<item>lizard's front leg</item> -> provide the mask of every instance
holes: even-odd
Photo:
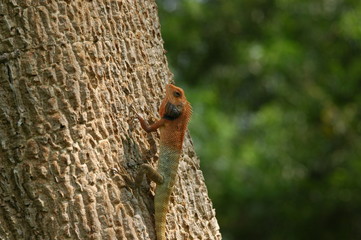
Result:
[[[163,119],[163,118],[159,120],[151,125],[150,125],[141,117],[137,114],[137,117],[136,117],[139,121],[142,127],[145,131],[149,133],[149,132],[156,131],[156,130],[164,125],[165,119]]]

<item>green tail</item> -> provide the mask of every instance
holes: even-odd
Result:
[[[168,209],[170,198],[171,193],[176,180],[177,171],[179,162],[180,155],[180,151],[176,149],[172,149],[171,147],[162,146],[160,150],[160,155],[158,167],[158,173],[163,176],[163,183],[157,185],[154,202],[155,210],[155,227],[157,236],[157,240],[166,240],[165,236],[166,220],[166,216]]]

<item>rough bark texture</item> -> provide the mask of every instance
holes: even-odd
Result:
[[[24,0],[0,0],[0,233],[0,239],[154,239],[153,204],[152,187],[144,181],[143,188],[139,191],[130,188],[128,179],[133,180],[139,163],[150,162],[155,165],[157,159],[158,133],[147,135],[131,117],[130,105],[147,118],[157,118],[157,111],[164,92],[164,87],[171,76],[164,53],[155,1],[139,0],[58,1]],[[168,239],[220,239],[219,229],[190,138],[187,135],[183,157],[178,171],[179,175],[171,201],[167,222]]]

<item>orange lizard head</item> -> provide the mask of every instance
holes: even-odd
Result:
[[[161,117],[169,120],[173,120],[177,119],[181,117],[187,119],[185,120],[189,120],[191,113],[191,107],[185,96],[184,92],[182,89],[171,84],[167,84],[169,85],[166,85],[166,95],[164,99],[161,104],[159,112]]]

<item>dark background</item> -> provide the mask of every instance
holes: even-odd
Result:
[[[255,239],[338,239],[361,239],[361,124],[360,120],[361,60],[361,1],[356,0],[191,0],[158,0],[162,32],[168,59],[178,85],[184,88],[194,110],[190,128],[201,162],[210,196],[214,204],[224,240]]]

